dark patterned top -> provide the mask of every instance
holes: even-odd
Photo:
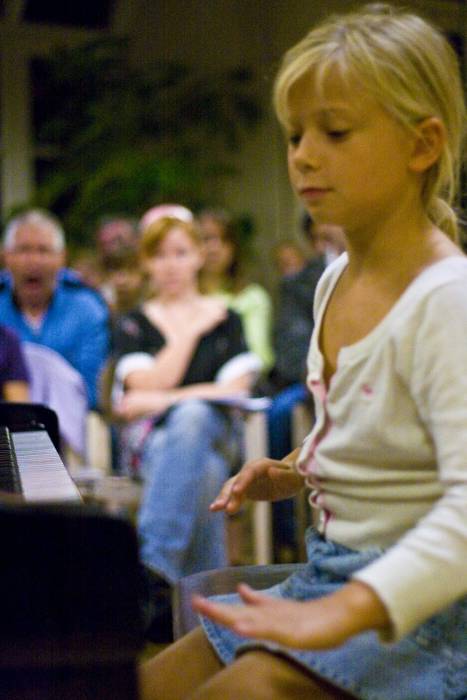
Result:
[[[200,339],[180,386],[213,381],[220,368],[228,361],[237,355],[247,352],[240,319],[234,312],[228,311],[226,318]],[[143,352],[154,355],[165,345],[165,339],[157,327],[152,324],[140,308],[139,308],[117,319],[114,335],[114,355],[117,360],[128,353]]]

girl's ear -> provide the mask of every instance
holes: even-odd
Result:
[[[441,120],[436,117],[428,117],[417,124],[414,142],[414,146],[409,163],[409,167],[412,172],[421,173],[426,171],[437,161],[441,154],[446,138],[445,128]]]

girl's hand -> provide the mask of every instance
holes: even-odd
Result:
[[[241,636],[265,639],[290,647],[306,649],[326,649],[338,646],[346,641],[350,637],[365,630],[381,628],[390,624],[386,610],[378,597],[369,587],[358,581],[352,581],[335,593],[315,600],[304,602],[274,598],[255,591],[245,584],[240,584],[238,591],[245,605],[235,605],[216,603],[198,595],[193,597],[193,608],[199,613],[208,617],[214,621],[228,627]]]
[[[225,510],[229,514],[237,513],[245,499],[274,501],[294,496],[303,486],[303,480],[301,476],[294,472],[289,464],[282,461],[264,458],[247,462],[242,468],[239,473],[226,482],[215,500],[209,508],[213,511]]]

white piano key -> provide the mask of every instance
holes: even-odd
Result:
[[[29,502],[50,501],[80,501],[81,497],[78,489],[67,470],[53,444],[48,434],[44,429],[39,431],[12,432],[12,435],[24,499]]]

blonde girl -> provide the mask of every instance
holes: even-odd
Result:
[[[291,184],[315,221],[343,226],[348,250],[326,270],[315,296],[315,326],[308,357],[308,384],[315,400],[316,422],[301,448],[280,461],[262,459],[247,463],[236,477],[228,481],[210,508],[235,513],[245,498],[277,499],[289,496],[305,484],[311,489],[310,504],[320,510],[319,525],[307,535],[308,565],[281,585],[262,594],[240,586],[239,596],[225,600],[194,600],[204,625],[145,668],[142,677],[145,698],[357,698],[364,700],[464,700],[467,692],[467,431],[467,261],[457,244],[457,218],[452,208],[457,191],[465,111],[458,65],[451,47],[437,30],[418,16],[382,4],[324,21],[286,54],[275,83],[275,106],[288,138],[288,159]],[[171,672],[183,657],[193,659],[177,684]],[[204,653],[207,661],[193,669]]]

